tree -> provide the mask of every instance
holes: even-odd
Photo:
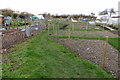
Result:
[[[110,18],[112,14],[116,14],[116,12],[112,7],[109,12],[110,12]]]
[[[99,15],[106,15],[107,14],[108,16],[108,9],[105,9],[105,10],[99,13]]]
[[[109,18],[110,17],[114,14],[116,14],[116,11],[112,8],[110,9],[106,9],[98,14],[101,15],[108,15]],[[107,21],[108,24],[109,19],[108,17]]]
[[[13,14],[14,11],[10,9],[2,9],[2,11],[1,9],[2,15],[6,16],[4,17],[11,16],[12,18]]]
[[[92,12],[91,15],[92,17],[96,14]]]
[[[13,13],[13,17],[15,20],[18,16],[18,14],[17,13]]]

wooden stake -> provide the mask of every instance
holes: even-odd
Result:
[[[55,30],[56,30],[57,41],[58,43],[58,34],[57,30],[58,24],[56,24]]]
[[[74,30],[74,24],[72,22],[72,30]]]
[[[48,36],[49,34],[49,26],[48,28]]]
[[[57,34],[57,23],[56,25],[56,36]]]
[[[70,44],[70,30],[69,28],[68,35],[68,44]]]
[[[54,32],[54,23],[53,25],[53,34]]]
[[[105,44],[103,57],[102,62],[102,67],[104,70],[104,64],[105,66],[107,52],[108,44],[108,36],[106,36],[106,43]]]
[[[58,29],[57,27],[58,33],[58,37],[59,35],[59,22],[58,25]]]
[[[103,31],[105,26],[103,23]]]
[[[88,21],[86,24],[86,31],[88,28]]]

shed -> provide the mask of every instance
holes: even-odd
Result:
[[[0,26],[3,26],[4,24],[4,16],[2,15],[0,15]]]

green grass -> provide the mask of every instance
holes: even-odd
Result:
[[[72,31],[109,31],[111,30],[106,30],[94,29],[70,29]],[[70,30],[68,29],[63,29],[67,31]],[[118,30],[113,30],[116,31]]]
[[[110,38],[109,41],[110,44],[114,47],[120,52],[120,47],[119,46],[120,42],[120,38]]]
[[[109,44],[110,44],[120,52],[120,47],[119,46],[120,42],[120,38],[109,38],[108,40]],[[93,38],[81,37],[76,37],[72,36],[69,38],[74,39],[83,39],[96,40],[106,40],[106,38]],[[67,36],[52,36],[55,38],[67,39],[69,37]]]
[[[105,38],[93,38],[81,37],[70,36],[71,39],[85,39],[98,40],[105,40]],[[67,36],[53,36],[54,38],[58,38],[67,39],[69,37]]]
[[[27,42],[23,42],[23,43],[16,46],[13,50],[17,50],[11,53],[5,54],[4,55],[6,58],[3,59],[5,59],[7,58],[8,62],[7,60],[3,65],[4,69],[3,70],[3,78],[113,78],[112,76],[108,74],[99,67],[78,57],[76,54],[71,53],[71,51],[67,49],[61,45],[60,45],[53,40],[48,38],[48,36],[46,32],[44,30],[43,32],[38,35],[39,36],[33,37],[34,38],[28,40]]]
[[[0,54],[0,70],[2,67],[2,54]],[[2,79],[2,71],[0,71],[0,79]]]
[[[110,30],[106,30],[98,29],[70,29],[72,31],[110,31]],[[68,31],[69,29],[63,29],[65,32],[65,30]],[[113,31],[119,31],[117,30],[112,30]]]
[[[30,27],[28,26],[12,26],[9,28],[14,29],[24,29]]]

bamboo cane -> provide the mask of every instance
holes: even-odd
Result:
[[[48,28],[48,36],[49,34],[49,26]]]
[[[72,30],[74,30],[74,24],[72,22]]]
[[[70,43],[70,30],[69,28],[68,35],[68,46]]]
[[[106,60],[107,51],[108,45],[108,36],[106,36],[106,41],[104,49],[103,57],[102,62],[102,68],[104,69],[105,64]]]
[[[53,25],[53,34],[54,32],[54,23]]]

